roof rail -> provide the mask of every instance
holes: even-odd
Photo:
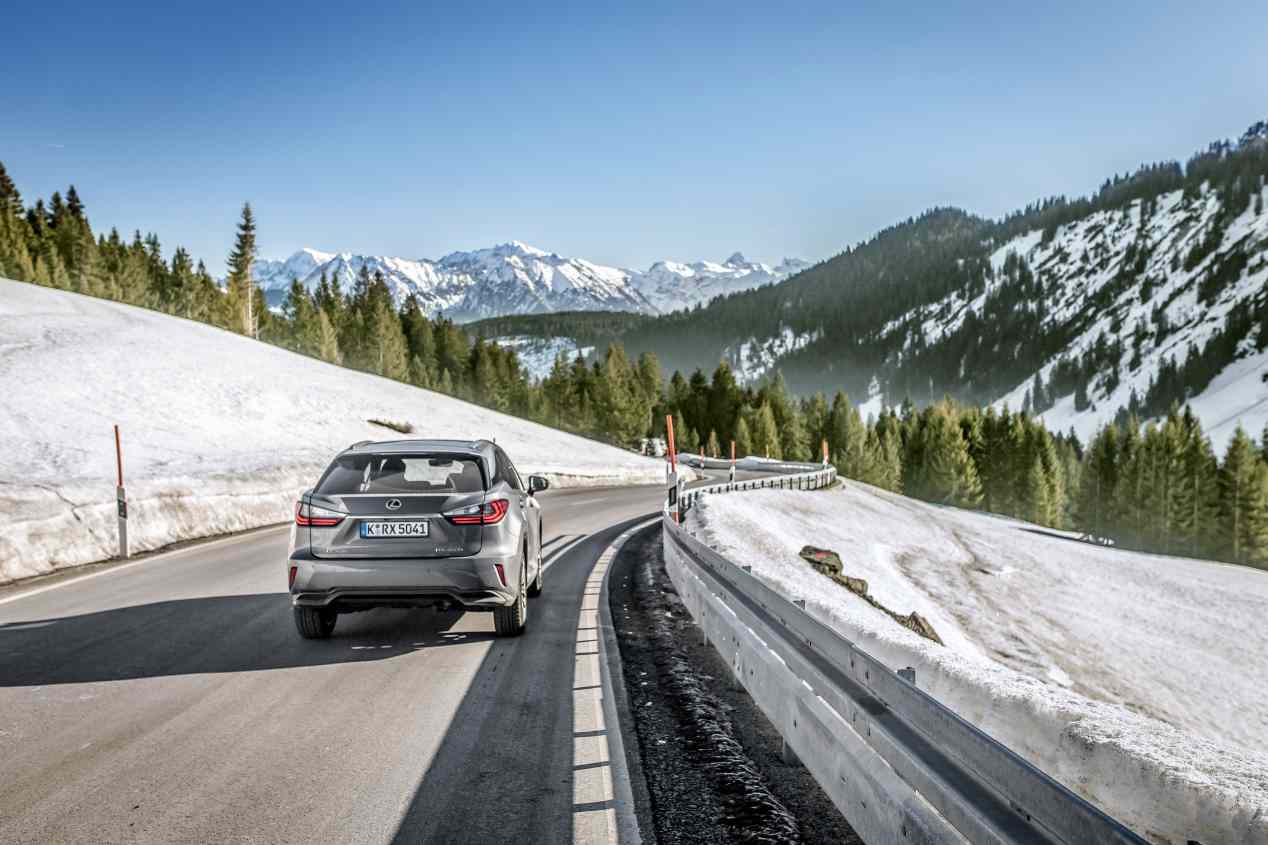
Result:
[[[352,444],[344,450],[347,451],[358,448],[362,446],[370,444],[375,442],[367,439],[358,441]]]

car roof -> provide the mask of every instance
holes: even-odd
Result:
[[[490,457],[495,445],[488,440],[426,439],[401,439],[386,441],[361,441],[348,447],[344,453],[386,453],[403,454],[415,452],[434,452],[452,454],[467,454],[475,456]]]

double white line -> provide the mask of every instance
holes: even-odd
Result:
[[[619,658],[608,605],[607,577],[612,562],[630,536],[657,521],[658,517],[628,529],[616,538],[596,560],[586,580],[576,630],[573,693],[574,732],[573,737],[573,785],[574,789],[573,842],[587,845],[603,843],[641,843],[614,694],[614,683],[621,683]],[[613,663],[617,667],[615,679],[611,668]]]

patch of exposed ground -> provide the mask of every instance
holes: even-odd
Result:
[[[665,571],[661,554],[661,529],[657,524],[629,539],[618,556],[610,577],[610,604],[622,656],[624,679],[634,723],[630,747],[637,743],[650,798],[657,842],[662,843],[755,843],[818,842],[862,843],[805,768],[782,760],[780,736],[741,687],[733,681],[730,670],[712,646],[703,642],[686,608],[681,604]]]

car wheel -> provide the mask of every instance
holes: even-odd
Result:
[[[508,607],[496,608],[494,612],[495,630],[497,635],[501,637],[510,637],[522,635],[526,627],[527,613],[527,603],[525,586],[524,582],[527,572],[526,567],[520,580],[520,589],[514,603]]]
[[[306,639],[320,639],[330,637],[335,627],[337,619],[337,612],[329,608],[293,607],[295,624],[300,635]]]
[[[537,597],[542,594],[544,587],[544,565],[543,557],[539,549],[537,576],[529,587],[527,595],[531,598]]]

